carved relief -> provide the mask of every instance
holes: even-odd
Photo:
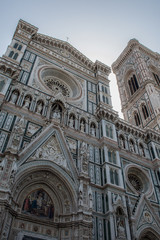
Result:
[[[81,168],[81,172],[84,172],[82,173],[88,174],[88,168],[89,154],[89,149],[87,145],[87,143],[83,142],[81,143],[80,152],[80,158]]]
[[[68,168],[66,159],[65,158],[63,155],[62,151],[58,142],[56,138],[56,136],[52,136],[46,143],[37,149],[35,153],[31,158],[32,159],[44,159],[52,161],[61,166],[65,168]]]
[[[29,122],[27,127],[25,135],[29,137],[31,137],[35,134],[36,134],[39,129],[40,131],[41,126],[38,125],[31,122]]]

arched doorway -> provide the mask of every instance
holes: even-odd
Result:
[[[72,227],[69,226],[72,220],[73,220],[72,213],[77,211],[76,190],[75,192],[76,187],[69,175],[61,168],[55,164],[48,161],[39,161],[40,165],[29,163],[25,164],[26,167],[20,171],[19,176],[13,189],[14,200],[17,204],[18,207],[16,211],[17,213],[16,217],[13,219],[11,229],[10,235],[13,236],[13,239],[24,240],[55,240],[59,239],[63,235],[69,238],[72,233]]]
[[[152,232],[149,230],[147,231],[145,231],[141,236],[139,239],[140,240],[159,240],[160,239],[160,235],[159,238],[157,235],[156,237],[157,233],[156,235]]]

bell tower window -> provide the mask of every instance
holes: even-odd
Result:
[[[139,126],[141,124],[139,115],[136,111],[134,114],[134,119],[137,126]]]
[[[145,119],[147,119],[149,116],[149,114],[146,106],[144,105],[142,105],[142,110],[144,118]]]
[[[139,88],[138,82],[136,77],[134,73],[132,77],[130,77],[130,80],[129,78],[128,83],[131,95],[133,95]]]
[[[158,85],[160,85],[160,79],[158,75],[153,72],[154,79],[155,79]]]

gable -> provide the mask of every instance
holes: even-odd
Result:
[[[26,148],[21,152],[19,156],[19,160],[17,164],[18,166],[19,167],[29,162],[35,162],[35,161],[42,163],[42,160],[45,164],[45,161],[48,165],[50,161],[51,166],[56,165],[61,168],[62,168],[68,173],[76,180],[77,178],[77,172],[75,164],[73,160],[67,144],[65,139],[62,133],[59,129],[59,128],[54,127],[51,123],[47,128],[42,131],[32,142],[28,144]]]

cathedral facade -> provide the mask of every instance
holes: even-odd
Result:
[[[151,51],[134,39],[130,41],[122,53],[112,66],[113,71],[116,75],[121,101],[124,120],[119,117],[117,112],[113,110],[112,106],[109,82],[110,67],[98,61],[94,63],[67,42],[38,33],[38,28],[20,19],[12,39],[5,53],[0,59],[0,240],[7,240],[112,240],[160,240],[160,234],[160,77],[160,54]]]

